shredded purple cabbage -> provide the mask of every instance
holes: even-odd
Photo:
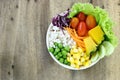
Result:
[[[69,15],[70,10],[68,9],[65,13],[64,15],[58,14],[57,16],[53,17],[52,22],[53,25],[58,27],[63,30],[63,27],[69,26],[70,20],[71,19],[66,17]]]

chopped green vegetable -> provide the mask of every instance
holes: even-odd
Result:
[[[70,66],[70,62],[69,62],[66,64]]]
[[[54,52],[54,48],[52,47],[50,47],[49,50],[49,52],[53,53]]]
[[[64,49],[65,50],[68,52],[70,51],[70,47],[69,46],[65,46]]]
[[[68,57],[66,55],[62,55],[64,56],[62,57],[66,59]]]
[[[60,51],[57,55],[60,57],[62,57],[62,53]]]
[[[60,57],[57,55],[54,57],[58,60]]]
[[[53,52],[53,55],[56,55],[57,53],[58,52]]]
[[[65,58],[64,63],[64,64],[68,64],[68,62]]]
[[[54,44],[57,48],[58,47],[58,43],[56,42],[54,42]]]
[[[60,50],[63,51],[65,50],[64,47]]]
[[[61,50],[59,48],[55,48],[55,52],[59,53],[58,52]]]
[[[61,58],[58,60],[62,63],[65,61],[63,60],[65,59]]]
[[[62,51],[62,55],[67,55],[68,52],[64,50]]]
[[[60,49],[63,48],[63,44],[62,43],[58,43],[58,46]]]

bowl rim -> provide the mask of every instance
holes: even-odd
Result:
[[[83,66],[79,68],[80,69],[74,68],[72,67],[61,63],[56,59],[52,53],[48,51],[48,52],[50,55],[54,60],[56,62],[61,66],[68,69],[73,70],[83,70],[91,67],[97,63],[98,61],[99,63],[100,58],[99,58],[94,62],[93,62],[88,66]],[[50,31],[50,29],[53,25],[51,22],[47,30],[46,39],[47,51],[49,47],[48,43],[49,45],[49,41],[48,38],[49,40],[48,36]]]

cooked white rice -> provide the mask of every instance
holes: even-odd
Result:
[[[61,31],[60,28],[56,26],[52,26],[49,31],[48,36],[48,41],[49,47],[55,47],[54,44],[54,42],[61,43],[64,45],[62,46],[66,46],[66,45],[70,46],[70,49],[73,45],[77,44],[75,42],[70,36],[66,30],[65,31],[64,29],[62,33],[62,29]],[[64,32],[64,35],[63,33]]]

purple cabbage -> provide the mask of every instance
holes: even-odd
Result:
[[[56,15],[58,16],[53,17],[52,22],[53,25],[58,27],[63,30],[63,27],[69,26],[70,21],[71,19],[67,17],[69,14],[70,10],[68,9],[65,13],[64,15],[60,14]]]

